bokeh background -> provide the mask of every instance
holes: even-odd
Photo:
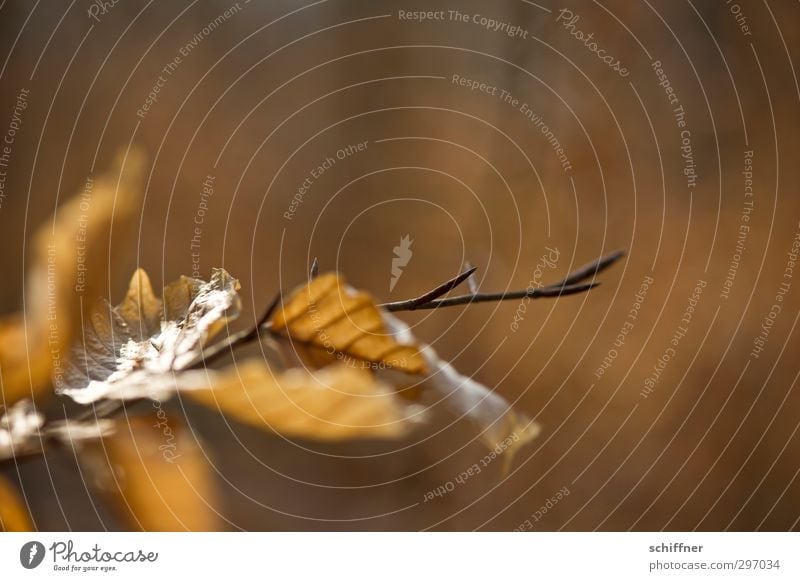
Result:
[[[134,236],[112,238],[108,298],[117,303],[135,266],[147,268],[156,284],[222,265],[242,281],[243,329],[278,290],[303,283],[312,258],[386,301],[415,296],[473,262],[482,291],[526,288],[542,256],[557,248],[559,260],[543,272],[546,283],[611,250],[626,248],[628,258],[601,276],[602,286],[585,295],[531,302],[514,332],[515,302],[403,315],[416,334],[464,372],[496,390],[543,426],[542,436],[518,453],[509,475],[494,464],[442,497],[424,503],[425,494],[460,474],[485,455],[472,426],[437,409],[430,424],[405,441],[335,444],[289,441],[221,419],[219,414],[179,401],[164,405],[188,424],[214,467],[214,504],[223,530],[511,530],[524,525],[534,530],[787,530],[800,528],[800,394],[798,390],[800,271],[784,277],[800,227],[800,90],[797,77],[800,6],[795,2],[608,1],[530,2],[209,1],[37,2],[5,0],[0,6],[0,133],[6,133],[20,90],[29,90],[28,105],[13,144],[1,209],[0,310],[10,313],[22,307],[24,268],[31,234],[63,202],[132,145],[148,155],[146,190]],[[3,468],[3,474],[20,485],[37,527],[43,530],[115,530],[124,527],[84,481],[70,450]],[[322,161],[359,142],[367,146],[333,164],[311,186],[289,220],[285,216],[299,186]],[[413,257],[390,292],[392,250],[406,234],[413,238]],[[762,353],[751,353],[783,282],[789,284]],[[214,177],[198,251],[191,243],[207,176]],[[680,326],[688,327],[650,393],[642,393]],[[658,60],[686,116],[681,129],[654,66]],[[640,293],[641,310],[622,344],[614,343]],[[401,11],[444,10],[443,20],[404,20]],[[520,28],[514,36],[481,25],[477,14]],[[620,61],[628,74],[621,75],[592,52],[592,44]],[[705,284],[688,326],[681,322],[699,280]],[[454,75],[496,88],[493,94],[454,83]],[[752,196],[745,196],[746,153],[752,152]],[[161,75],[163,84],[149,111],[137,115]],[[696,181],[686,177],[686,129]],[[522,103],[539,116],[549,135],[523,114]],[[467,15],[467,22],[450,18],[450,9]],[[182,59],[169,74],[162,72],[178,55]]]

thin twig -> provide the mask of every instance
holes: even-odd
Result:
[[[482,293],[461,295],[432,301],[416,307],[415,310],[423,310],[485,302],[496,302],[508,300],[527,298],[531,299],[564,296],[585,292],[599,285],[595,282],[568,286],[546,287],[503,293]],[[391,303],[383,307],[393,312],[413,310],[406,308],[403,304]]]
[[[464,272],[418,297],[407,300],[378,305],[392,312],[404,311],[423,310],[485,302],[493,302],[527,298],[532,299],[565,296],[585,292],[600,284],[596,282],[581,283],[610,266],[624,255],[624,251],[616,251],[586,265],[571,273],[561,281],[539,288],[497,293],[475,293],[475,287],[471,285],[469,294],[445,298],[440,298],[471,278],[477,269],[469,265]],[[253,328],[236,333],[206,349],[197,360],[186,369],[195,369],[203,367],[237,348],[260,338],[260,332],[270,328],[269,319],[282,301],[283,293],[278,293],[257,323]],[[318,272],[318,262],[315,258],[310,271],[312,278]]]
[[[618,250],[589,263],[574,271],[561,281],[546,286],[549,288],[561,287],[573,285],[577,283],[592,277],[609,267],[625,255],[625,250]]]
[[[578,284],[587,279],[593,278],[596,274],[607,268],[624,256],[624,251],[618,250],[583,266],[570,274],[561,281],[539,288],[501,293],[479,293],[472,291],[468,294],[437,300],[429,299],[422,302],[423,298],[428,297],[437,290],[449,286],[450,291],[458,284],[451,284],[460,278],[459,283],[469,277],[463,277],[468,271],[471,275],[474,270],[467,271],[458,277],[415,299],[384,304],[380,306],[392,312],[430,309],[484,302],[491,302],[527,298],[531,299],[564,296],[588,291],[600,283],[592,283]]]
[[[202,352],[198,359],[184,369],[196,369],[204,367],[210,363],[221,357],[228,352],[232,352],[236,348],[259,338],[260,331],[267,326],[270,318],[281,302],[283,294],[279,292],[253,327],[228,336],[227,338],[214,344]]]
[[[446,294],[457,287],[465,280],[469,278],[477,269],[477,267],[472,267],[453,278],[441,284],[435,288],[418,297],[412,299],[380,305],[389,310],[415,310]]]

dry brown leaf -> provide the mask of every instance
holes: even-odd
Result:
[[[275,374],[263,361],[252,359],[208,375],[208,388],[183,392],[208,407],[218,409],[227,416],[256,427],[290,436],[327,440],[340,440],[356,438],[384,438],[399,437],[407,433],[420,415],[418,407],[408,405],[399,398],[392,388],[376,380],[372,373],[342,365],[334,365],[313,373],[297,368]]]
[[[481,441],[497,456],[502,455],[505,471],[509,468],[516,452],[524,445],[537,437],[540,432],[540,426],[523,414],[516,412],[504,398],[492,390],[474,380],[459,373],[451,364],[440,358],[431,346],[423,345],[421,350],[431,371],[420,383],[421,391],[435,392],[441,396],[443,404],[456,413],[471,420],[480,430]],[[408,326],[402,321],[385,311],[383,316],[397,341],[402,344],[417,344]],[[401,379],[396,374],[394,379]]]
[[[57,387],[61,382],[66,353],[71,338],[80,332],[82,317],[80,301],[81,295],[93,299],[104,294],[108,281],[109,250],[112,233],[117,238],[124,237],[138,208],[143,184],[143,157],[137,152],[129,152],[126,157],[120,156],[114,168],[93,181],[91,191],[75,196],[59,207],[53,219],[47,220],[34,237],[32,266],[27,273],[26,314],[7,317],[0,321],[0,402],[9,405],[24,398],[41,398],[50,393],[51,376]]]
[[[318,276],[293,292],[271,320],[272,329],[290,338],[294,346],[309,347],[327,355],[329,359],[337,359],[347,362],[366,362],[377,368],[389,368],[413,374],[426,373],[427,366],[417,346],[413,344],[402,345],[395,341],[387,331],[379,310],[371,294],[348,287],[341,276],[336,273],[329,273]]]
[[[27,510],[16,488],[11,482],[0,476],[0,532],[29,532],[33,531],[33,526]]]
[[[126,298],[116,308],[104,301],[94,308],[81,341],[73,345],[66,377],[68,388],[58,390],[84,405],[103,398],[124,399],[155,397],[160,399],[175,390],[176,386],[172,373],[183,369],[198,358],[202,349],[229,321],[238,316],[240,308],[239,282],[222,269],[214,269],[210,282],[183,277],[164,288],[164,300],[157,298],[145,270],[139,269],[133,275]]]
[[[159,408],[159,417],[132,417],[127,424],[119,423],[113,435],[84,446],[81,461],[90,482],[112,503],[121,519],[132,530],[155,531],[208,531],[219,530],[221,523],[215,508],[218,504],[213,471],[195,437],[182,423],[166,416],[166,412]]]

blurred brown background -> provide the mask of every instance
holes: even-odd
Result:
[[[215,466],[224,528],[268,530],[511,530],[529,521],[533,530],[783,530],[800,528],[798,348],[799,271],[793,281],[783,276],[800,223],[800,93],[795,65],[800,58],[797,3],[720,2],[494,2],[156,2],[127,0],[103,7],[81,0],[40,3],[9,1],[0,4],[0,132],[5,133],[21,88],[31,93],[13,148],[0,215],[2,235],[0,306],[5,313],[21,308],[25,239],[63,202],[132,142],[146,150],[150,166],[138,237],[115,240],[110,299],[118,301],[137,263],[159,284],[193,272],[191,241],[204,181],[212,175],[215,189],[202,225],[200,273],[222,265],[243,282],[244,328],[277,290],[303,282],[312,257],[385,300],[414,296],[457,272],[466,259],[478,266],[482,290],[525,288],[547,247],[559,249],[558,264],[544,272],[545,283],[617,247],[628,249],[629,258],[601,276],[603,285],[587,295],[531,303],[517,332],[510,329],[518,302],[405,316],[417,335],[462,370],[503,394],[544,426],[541,437],[519,453],[507,478],[494,465],[435,501],[423,502],[425,493],[454,478],[485,455],[470,425],[442,413],[408,441],[333,445],[284,441],[222,420],[217,414],[173,401],[172,413],[185,415]],[[62,452],[5,471],[22,486],[39,529],[119,529],[116,518],[94,505],[71,455]],[[728,298],[721,296],[736,248],[745,203],[744,152],[753,151],[753,216]],[[687,184],[680,130],[652,62],[659,60],[686,115],[697,186]],[[698,279],[706,282],[690,324],[648,398],[641,393],[681,322]],[[366,141],[366,149],[338,161],[315,181],[289,221],[284,216],[298,188],[315,167],[344,147]],[[388,291],[394,246],[407,234],[413,239],[413,257],[393,291]],[[782,282],[791,282],[761,355],[750,355]],[[614,344],[646,276],[654,279],[623,345]],[[475,14],[521,27],[516,37],[483,27]],[[412,10],[445,10],[444,20],[413,22],[399,16]],[[452,83],[454,74],[498,87],[495,96]],[[622,77],[591,51],[591,41],[630,71]],[[156,101],[143,116],[136,115],[161,75],[165,77]],[[519,110],[524,102],[552,132],[551,140]],[[537,520],[532,516],[565,486],[570,492]],[[557,138],[570,164],[565,171],[551,142]],[[613,348],[617,357],[598,379],[597,370]],[[183,49],[186,54],[170,75],[162,71]],[[468,23],[450,19],[447,9],[468,14]],[[580,17],[567,29],[562,7]],[[574,31],[595,35],[581,42]]]

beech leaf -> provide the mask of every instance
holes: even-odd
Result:
[[[177,388],[173,374],[186,368],[199,357],[204,346],[231,320],[239,315],[241,303],[238,294],[239,282],[222,269],[214,269],[209,282],[183,277],[164,288],[164,299],[157,298],[145,270],[139,269],[133,274],[127,295],[115,308],[103,300],[92,312],[84,340],[73,346],[68,377],[69,387],[58,391],[84,405],[105,398],[112,399],[161,398]]]
[[[35,235],[32,245],[34,249],[27,275],[26,312],[3,317],[0,324],[0,403],[10,405],[24,398],[32,398],[50,393],[51,377],[58,388],[62,380],[62,367],[71,338],[79,334],[82,321],[80,295],[91,297],[101,296],[107,284],[111,233],[120,238],[132,223],[141,197],[144,161],[140,153],[133,151],[124,156],[119,156],[112,169],[93,180],[91,190],[70,199],[60,206],[53,217],[45,221]]]
[[[211,531],[220,529],[221,523],[215,508],[218,504],[213,472],[194,434],[174,418],[167,417],[162,418],[131,417],[127,424],[119,424],[113,434],[104,439],[85,446],[80,458],[89,482],[109,500],[119,516],[130,529],[146,531]]]
[[[338,363],[313,373],[296,367],[276,374],[261,360],[251,359],[219,371],[210,371],[208,375],[208,388],[185,391],[187,395],[210,408],[216,408],[229,417],[256,427],[286,435],[324,440],[341,440],[355,438],[390,438],[405,435],[420,417],[418,406],[409,405],[397,396],[391,387],[378,381],[372,373]]]
[[[33,532],[33,526],[27,510],[15,486],[6,479],[0,476],[0,532]]]
[[[348,287],[338,273],[327,273],[316,277],[292,293],[271,320],[271,328],[291,339],[293,345],[312,348],[316,355],[323,354],[328,356],[328,362],[333,360],[365,362],[377,368],[389,368],[413,374],[425,373],[427,369],[426,363],[415,343],[400,344],[388,333],[380,311],[371,294]]]

